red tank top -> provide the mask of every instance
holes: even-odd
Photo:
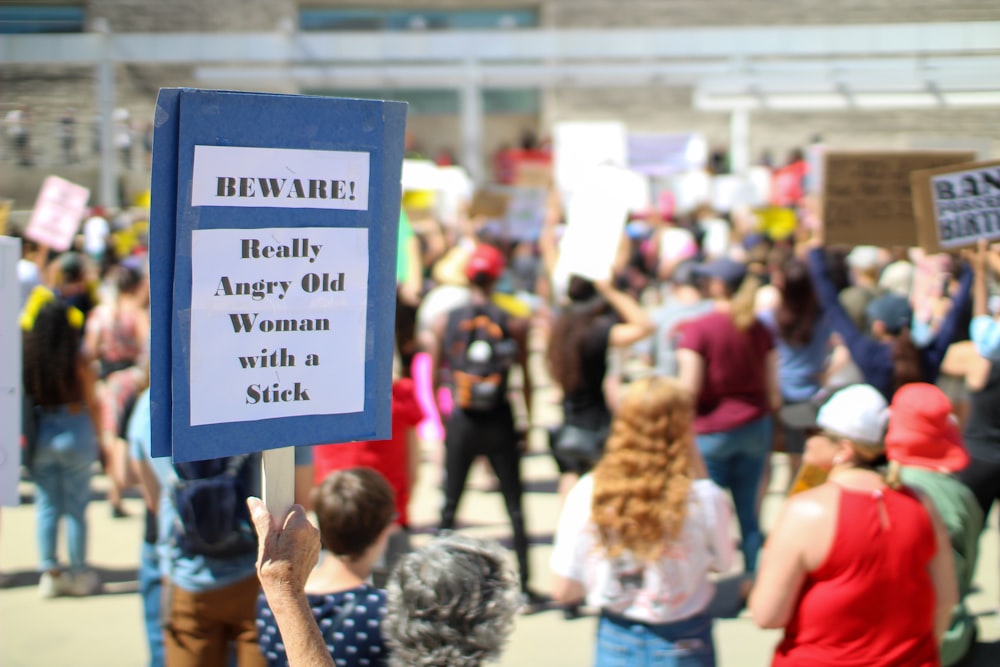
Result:
[[[775,653],[773,667],[885,667],[903,665],[910,667],[937,667],[940,663],[934,633],[935,592],[927,566],[936,551],[934,530],[925,508],[911,492],[886,489],[880,492],[855,491],[841,488],[837,532],[829,554],[821,566],[807,575],[796,610]]]

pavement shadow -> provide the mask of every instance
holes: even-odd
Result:
[[[138,499],[142,501],[143,497],[138,487],[130,487],[122,491],[122,498]],[[92,489],[91,497],[91,501],[107,501],[107,491],[100,489]]]
[[[526,493],[548,494],[553,495],[558,494],[558,479],[547,479],[545,480],[535,480],[524,482],[523,486]]]
[[[740,594],[740,583],[743,577],[741,573],[720,577],[715,581],[716,589],[715,594],[707,609],[708,613],[715,618],[738,618],[745,607],[745,603]]]
[[[498,528],[509,527],[509,523],[504,521],[490,522],[460,521],[456,521],[454,531],[459,531],[465,529],[488,528]],[[438,530],[438,525],[435,521],[434,523],[418,524],[411,523],[409,526],[409,531],[411,535],[434,535]]]
[[[134,568],[125,568],[121,569],[100,567],[93,567],[102,584],[102,591],[96,595],[128,595],[137,593],[139,589],[138,582],[138,570]],[[0,583],[0,589],[35,588],[39,585],[40,573],[35,570],[21,570],[4,573],[3,579]]]
[[[544,534],[534,534],[528,536],[528,540],[529,546],[548,545],[552,545],[554,541],[554,533],[546,533]],[[512,536],[506,536],[498,539],[499,544],[505,548],[513,550],[514,548]]]

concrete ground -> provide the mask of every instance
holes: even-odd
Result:
[[[136,573],[143,530],[142,504],[137,495],[125,499],[131,517],[112,520],[104,494],[106,479],[96,476],[94,483],[96,500],[89,506],[90,558],[104,582],[104,593],[91,597],[42,600],[37,596],[37,556],[32,484],[25,482],[20,487],[26,503],[17,508],[3,508],[0,521],[0,570],[5,580],[0,589],[0,667],[74,666],[79,667],[140,667],[147,659]],[[544,665],[548,667],[574,667],[591,664],[596,620],[590,615],[568,622],[557,609],[518,618],[513,636],[501,660],[501,666]],[[544,593],[549,587],[548,559],[558,514],[557,471],[547,449],[544,428],[532,431],[522,469],[527,485],[526,512],[531,541],[532,585]],[[978,588],[969,601],[972,611],[979,616],[979,643],[972,667],[995,667],[1000,664],[1000,619],[997,614],[1000,599],[997,519],[994,512],[982,537],[976,581]],[[768,665],[780,632],[758,630],[745,614],[732,615],[736,597],[734,581],[723,578],[715,608],[730,611],[729,618],[719,618],[714,635],[721,667]],[[510,530],[500,494],[486,490],[491,484],[484,466],[474,470],[458,516],[461,529],[471,534],[493,537],[509,543]],[[441,446],[425,442],[424,461],[411,509],[417,544],[428,538],[435,524],[441,499],[438,460]],[[787,465],[779,454],[775,458],[771,489],[763,504],[763,525],[766,532],[782,500],[781,490],[787,479]],[[536,394],[536,423],[555,423],[558,419],[555,394],[544,388]]]
[[[140,500],[135,496],[126,500],[131,517],[113,520],[103,494],[105,478],[97,477],[94,484],[98,499],[87,509],[90,526],[90,558],[106,585],[103,594],[87,598],[38,599],[37,586],[34,506],[30,503],[32,491],[30,483],[21,484],[27,503],[17,508],[3,508],[0,532],[0,570],[7,580],[0,589],[0,664],[4,667],[74,666],[79,667],[139,667],[146,658],[136,574],[143,525]],[[557,609],[518,618],[514,634],[500,664],[511,667],[532,664],[561,667],[591,664],[595,619],[590,616],[567,622]],[[526,510],[532,542],[531,555],[533,587],[546,592],[549,583],[548,560],[557,513],[556,472],[550,457],[544,453],[538,431],[523,467],[528,487]],[[978,587],[969,604],[980,619],[980,653],[972,664],[979,667],[1000,665],[1000,639],[997,526],[994,514],[982,539],[977,579]],[[720,666],[766,665],[780,633],[758,630],[745,614],[718,620],[715,634]],[[468,533],[506,540],[510,533],[500,493],[485,490],[490,480],[481,469],[474,474],[460,510],[460,523]],[[425,539],[434,524],[441,494],[436,488],[437,469],[428,460],[423,467],[413,511],[417,543]],[[770,493],[764,505],[765,528],[781,501],[780,493]],[[733,608],[734,587],[723,582],[717,607]],[[784,462],[776,461],[775,489],[783,483]]]

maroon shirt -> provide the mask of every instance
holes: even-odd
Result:
[[[704,373],[700,392],[695,401],[695,431],[700,434],[728,431],[748,423],[770,412],[767,385],[767,356],[774,346],[771,334],[758,320],[743,332],[737,329],[728,313],[716,311],[684,323],[680,326],[677,348],[695,351],[704,361]]]

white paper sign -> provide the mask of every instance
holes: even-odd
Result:
[[[89,196],[89,189],[55,176],[48,176],[43,183],[28,225],[24,232],[26,237],[59,252],[63,252],[69,249],[85,212]]]
[[[555,271],[557,284],[570,273],[593,280],[608,279],[615,259],[628,213],[626,199],[623,195],[634,183],[633,175],[623,169],[610,166],[600,166],[591,169],[580,181],[582,187],[571,201],[567,211],[567,228],[560,245],[560,253]]]
[[[433,161],[418,159],[404,159],[402,165],[401,180],[403,191],[423,191],[428,190],[435,191],[440,188],[442,181],[439,171],[439,167]]]
[[[680,172],[703,168],[707,161],[708,152],[707,143],[702,135],[690,133],[672,134],[642,133],[628,134],[628,167],[634,171],[653,176],[664,176]]]
[[[714,210],[721,212],[728,212],[739,206],[757,207],[767,204],[767,199],[761,196],[760,190],[748,174],[746,176],[729,174],[711,176],[711,204]]]
[[[691,212],[700,205],[709,202],[711,197],[711,177],[705,170],[695,170],[674,175],[670,180],[669,190],[675,195],[675,212],[682,215]]]
[[[970,245],[981,238],[993,241],[1000,238],[1000,162],[989,162],[964,170],[930,176],[930,187],[936,224],[937,239],[942,248],[956,248]]]
[[[193,232],[191,327],[191,425],[238,422],[282,417],[362,412],[364,408],[368,266],[368,229],[321,228],[265,229],[197,230]]]
[[[22,387],[21,356],[21,334],[18,322],[20,292],[17,274],[17,264],[21,255],[20,240],[8,237],[0,237],[0,506],[15,506],[19,504],[18,488],[21,456],[20,444]]]
[[[470,203],[473,193],[473,183],[465,169],[459,166],[438,167],[438,186],[436,203],[438,216],[442,223],[449,227],[454,227],[457,223],[462,205]],[[404,171],[407,163],[404,159]]]
[[[556,185],[567,201],[570,194],[585,186],[582,182],[592,168],[601,165],[626,166],[627,148],[627,136],[625,124],[614,121],[612,122],[566,122],[557,124],[553,131],[554,153],[554,172]]]
[[[213,146],[197,145],[195,149],[192,180],[192,206],[299,208],[350,210],[368,210],[370,153],[364,152]]]

